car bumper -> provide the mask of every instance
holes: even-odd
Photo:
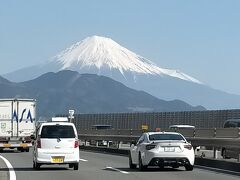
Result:
[[[157,158],[152,158],[148,165],[151,166],[183,166],[191,164],[192,165],[188,159],[186,158],[178,158],[180,157],[175,158],[171,158],[167,157],[168,158],[163,158],[155,157]]]
[[[159,166],[163,165],[166,166],[170,166],[175,165],[182,166],[189,165],[189,164],[193,166],[194,165],[195,157],[194,153],[193,151],[185,153],[184,152],[178,153],[161,153],[149,151],[147,152],[146,152],[142,155],[143,163],[144,165],[155,166],[155,165]]]
[[[35,159],[37,163],[44,164],[63,164],[78,163],[80,158],[79,155],[79,150],[77,149],[73,151],[68,151],[62,152],[58,151],[54,152],[50,152],[38,150],[37,154]],[[63,162],[54,162],[53,159],[54,157],[63,158]]]

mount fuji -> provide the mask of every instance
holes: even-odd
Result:
[[[193,77],[178,70],[172,69],[161,68],[151,61],[123,47],[111,39],[109,38],[97,36],[93,36],[76,43],[58,54],[48,61],[38,65],[24,68],[8,74],[1,75],[11,81],[20,82],[30,80],[48,72],[57,72],[63,70],[69,70],[76,71],[84,75],[84,73],[101,75],[109,77],[124,84],[129,87],[138,90],[143,90],[161,99],[168,100],[180,99],[194,106],[201,105],[207,108],[212,109],[235,108],[240,108],[240,96],[228,94],[218,90],[213,89]]]
[[[121,46],[110,38],[103,37],[97,36],[92,36],[85,39],[73,45],[55,56],[50,60],[39,65],[34,66],[25,68],[24,67],[25,73],[19,73],[23,71],[23,69],[18,70],[13,73],[7,74],[3,76],[12,81],[19,82],[33,79],[42,74],[51,71],[71,70],[80,72],[81,73],[91,73],[95,74],[108,76],[112,78],[117,80],[122,79],[129,81],[130,80],[137,81],[137,76],[141,75],[154,76],[168,76],[173,77],[192,82],[198,83],[200,84],[201,82],[194,78],[188,75],[177,70],[171,69],[165,69],[159,67],[149,60]],[[18,76],[14,76],[18,71]]]

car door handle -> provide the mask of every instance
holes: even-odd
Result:
[[[55,146],[55,148],[60,148],[60,146]]]

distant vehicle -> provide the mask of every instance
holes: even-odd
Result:
[[[240,152],[239,149],[235,148],[229,148],[223,147],[221,151],[221,154],[224,159],[233,158],[238,159],[239,157]],[[225,121],[223,127],[226,128],[240,128],[240,119],[229,119]]]
[[[223,127],[226,128],[240,128],[240,119],[227,119],[229,120],[225,121]]]
[[[134,169],[138,165],[140,171],[144,170],[149,166],[158,166],[163,168],[165,166],[170,166],[174,168],[178,168],[180,166],[184,166],[187,171],[192,171],[193,169],[195,157],[193,148],[191,144],[187,142],[187,141],[182,134],[174,132],[146,132],[141,136],[136,144],[132,144],[130,149],[129,158],[129,167]]]
[[[5,148],[12,148],[10,149],[16,148],[20,151],[22,152],[26,151],[28,153],[29,149],[32,145],[31,135],[34,135],[35,131],[36,107],[36,100],[32,99],[0,99],[0,151],[1,151]]]
[[[92,125],[92,129],[97,130],[106,130],[113,129],[112,125],[100,124],[95,124],[97,125]],[[103,140],[98,140],[97,143],[98,146],[107,146],[109,142],[110,145],[111,143],[112,145],[112,141],[107,142],[109,141]],[[94,144],[97,142],[92,142],[89,144]]]
[[[189,125],[171,125],[170,124],[169,129],[195,129],[195,126]]]
[[[100,124],[96,124],[98,125],[92,125],[92,129],[98,130],[105,129],[112,129],[113,128],[112,125],[106,125],[102,124],[104,125]]]
[[[175,131],[178,132],[178,130],[187,129],[195,129],[195,126],[189,125],[170,125],[169,128],[170,129]],[[198,151],[199,151],[201,147],[199,146],[193,148],[196,149]]]
[[[78,170],[79,164],[79,157],[80,159],[79,150],[79,142],[78,138],[77,131],[74,124],[69,122],[62,121],[56,121],[60,119],[53,119],[53,122],[42,123],[38,129],[36,139],[34,146],[33,159],[33,168],[39,169],[41,165],[46,164],[50,165],[51,164],[69,164],[69,168],[74,168],[74,170]]]

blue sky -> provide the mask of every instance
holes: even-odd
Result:
[[[159,0],[146,1],[140,0],[123,0],[119,1],[105,0],[89,0],[85,1],[77,0],[47,0],[35,1],[29,0],[21,1],[14,0],[10,1],[0,1],[0,75],[24,67],[45,61],[72,44],[89,36],[96,35],[109,37],[125,47],[165,68],[175,68],[192,76],[214,88],[223,90],[231,93],[240,94],[240,82],[239,84],[240,70],[240,1],[236,0],[209,0],[193,1],[167,0],[163,1]]]

